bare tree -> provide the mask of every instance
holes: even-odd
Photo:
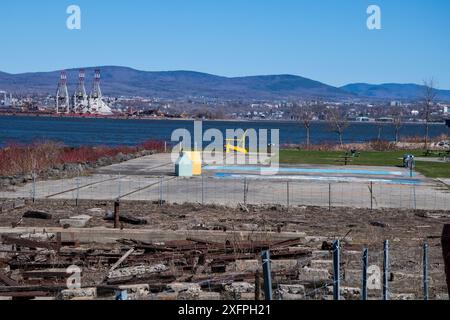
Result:
[[[344,143],[343,142],[343,136],[346,129],[348,128],[349,124],[348,120],[346,118],[338,108],[329,108],[327,112],[328,119],[329,125],[331,130],[338,135],[341,147],[343,147]]]
[[[377,128],[378,128],[378,132],[377,141],[381,141],[383,131],[385,124],[384,122],[380,121],[379,120],[376,124]]]
[[[293,117],[295,121],[301,122],[305,129],[306,137],[306,148],[309,149],[310,147],[310,137],[312,122],[314,118],[314,111],[312,107],[308,105],[306,106],[302,106],[295,104],[293,108]]]
[[[436,93],[434,80],[432,79],[428,81],[424,81],[424,90],[423,97],[424,109],[425,131],[425,147],[426,151],[428,149],[429,141],[429,127],[431,112],[432,107],[436,98]]]
[[[394,107],[392,110],[393,126],[394,126],[395,134],[395,143],[399,143],[400,137],[400,130],[403,125],[401,108],[400,110],[398,107]]]

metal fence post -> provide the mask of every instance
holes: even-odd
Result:
[[[331,193],[331,187],[332,189],[331,184],[330,182],[329,187],[329,211],[333,210],[332,209]]]
[[[271,269],[270,258],[270,254],[269,250],[266,250],[262,252],[262,262],[263,268],[264,286],[265,300],[269,301],[273,299],[272,292],[272,288]]]
[[[121,197],[121,175],[119,172],[118,181],[118,199],[122,198]]]
[[[334,269],[333,276],[333,296],[334,300],[340,300],[340,240],[335,240],[333,243],[333,271]]]
[[[424,243],[423,250],[423,292],[424,300],[429,300],[429,285],[428,266],[428,244],[426,243]]]
[[[120,201],[118,198],[114,203],[114,229],[118,229],[120,226]]]
[[[202,175],[201,186],[201,197],[202,205],[204,205],[204,175]]]
[[[163,178],[161,175],[159,183],[159,205],[162,206],[163,204]]]
[[[32,202],[35,203],[36,197],[36,176],[34,172],[32,174],[33,183],[32,188]]]
[[[76,179],[77,183],[76,199],[76,206],[78,207],[79,198],[80,182],[80,175],[78,171],[77,181]]]
[[[247,205],[247,190],[248,192],[247,180],[248,179],[244,178],[244,205]]]
[[[387,239],[384,243],[384,247],[383,272],[383,300],[389,300],[389,286],[388,282],[389,278],[389,242]]]
[[[367,282],[368,268],[368,249],[364,249],[363,256],[363,267],[362,280],[362,284],[361,297],[363,301],[368,300]]]
[[[290,203],[290,184],[288,180],[287,182],[287,208],[289,211]]]
[[[371,210],[373,210],[373,183],[371,180],[370,185],[370,195],[371,199],[370,200],[371,206]]]

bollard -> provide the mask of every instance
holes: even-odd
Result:
[[[333,283],[334,281],[333,290],[333,296],[334,300],[340,300],[340,241],[336,239],[333,243],[333,271],[334,269],[333,276]]]
[[[114,204],[114,228],[117,229],[120,227],[120,201],[117,199]]]
[[[425,301],[429,300],[429,283],[428,278],[429,280],[428,271],[428,244],[426,243],[424,243],[423,250],[423,296]]]
[[[384,250],[383,269],[383,300],[389,300],[389,286],[388,282],[389,278],[389,242],[387,239],[384,243]]]
[[[446,277],[447,283],[448,293],[450,297],[450,222],[445,225],[443,229],[442,240],[443,255],[445,266]]]
[[[264,286],[265,300],[271,301],[273,299],[272,292],[272,288],[271,269],[270,258],[270,254],[269,250],[266,250],[262,252],[262,262],[263,268]]]
[[[363,265],[362,284],[361,297],[364,301],[368,300],[367,282],[368,268],[368,249],[364,249],[363,256]]]

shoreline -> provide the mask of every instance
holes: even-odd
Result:
[[[173,121],[192,122],[196,121],[209,122],[225,122],[248,123],[297,123],[302,125],[299,121],[291,120],[279,120],[261,119],[257,120],[237,119],[204,119],[206,120],[198,119],[174,118],[164,118],[142,117],[107,116],[97,115],[86,116],[80,115],[62,115],[48,114],[26,113],[0,113],[0,117],[9,117],[13,118],[15,117],[32,118],[65,119],[84,119],[93,120],[97,119],[104,120],[126,120],[135,121],[139,120],[146,121]],[[375,124],[394,125],[390,122],[384,122],[370,121],[366,122],[358,121],[347,121],[351,124]],[[425,122],[415,122],[407,121],[402,123],[405,125],[425,125]],[[429,123],[429,125],[438,126],[446,126],[445,120],[442,122],[435,122]],[[312,121],[312,123],[327,123],[327,121],[318,120],[320,121]]]

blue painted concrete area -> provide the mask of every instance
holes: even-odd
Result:
[[[207,166],[203,169],[213,171],[251,171],[268,172],[268,173],[276,171],[280,173],[307,173],[324,174],[328,174],[369,175],[387,176],[391,175],[396,176],[409,176],[410,172],[394,171],[370,170],[342,169],[338,169],[302,168],[278,168],[278,169],[266,167],[248,166]]]
[[[296,181],[330,182],[350,182],[357,183],[355,182],[364,183],[370,182],[377,183],[391,184],[404,185],[420,185],[423,181],[416,179],[382,179],[372,178],[350,177],[342,177],[330,176],[326,177],[322,176],[310,176],[292,175],[288,176],[276,175],[258,175],[246,174],[230,173],[226,173],[218,172],[220,173],[215,173],[214,177],[221,179],[238,179],[269,180]]]

